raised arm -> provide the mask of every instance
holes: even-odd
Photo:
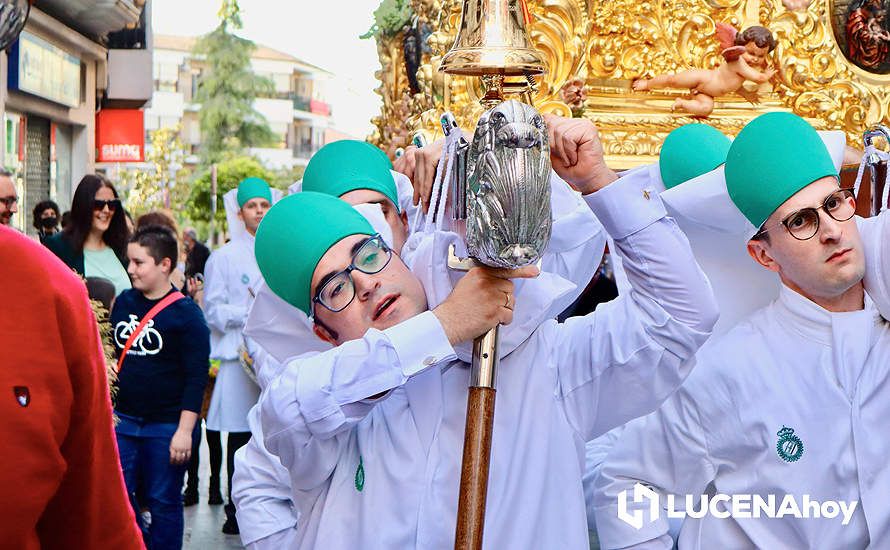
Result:
[[[614,240],[631,286],[631,292],[598,307],[596,311],[584,317],[573,318],[557,328],[558,378],[568,417],[586,440],[652,411],[680,385],[690,371],[694,354],[707,339],[718,315],[710,284],[696,263],[685,236],[671,219],[667,218],[655,189],[648,189],[647,171],[637,171],[588,197],[588,202]]]
[[[602,147],[595,128],[590,122],[571,119],[549,118],[554,144],[552,159],[555,168],[562,177],[587,194],[584,198],[615,243],[616,251],[621,257],[632,289],[629,293],[599,307],[591,315],[571,319],[557,328],[556,343],[559,386],[569,419],[586,441],[631,419],[651,412],[680,385],[692,366],[691,358],[707,338],[718,317],[717,308],[709,283],[696,262],[686,237],[666,213],[656,188],[649,180],[649,170],[634,170],[619,179],[605,166]]]
[[[322,484],[332,473],[351,429],[372,411],[373,407],[383,399],[370,399],[405,384],[410,378],[454,357],[454,352],[440,322],[432,312],[426,312],[383,331],[370,329],[362,339],[347,342],[328,352],[293,359],[277,379],[273,381],[260,400],[261,418],[266,447],[290,472],[294,490],[310,490]]]

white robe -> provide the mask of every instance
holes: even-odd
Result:
[[[254,255],[254,238],[247,234],[215,250],[208,259],[205,271],[204,310],[211,333],[211,358],[222,360],[207,415],[207,429],[229,432],[249,432],[247,413],[259,398],[259,388],[245,373],[238,360],[238,349],[244,342],[243,329],[252,297],[263,280]]]
[[[249,547],[252,543],[257,550],[284,550],[292,547],[296,539],[296,528],[298,512],[294,503],[287,469],[282,466],[277,457],[269,453],[263,445],[263,434],[259,418],[260,412],[258,405],[250,410],[248,417],[252,437],[247,444],[236,451],[232,496],[235,503],[242,544]]]
[[[597,528],[602,548],[622,548],[640,544],[640,548],[670,548],[664,516],[638,530],[617,518],[618,494],[639,481],[662,493],[696,496],[706,493],[775,495],[779,503],[787,493],[802,501],[804,493],[816,500],[859,501],[849,524],[843,527],[841,517],[798,519],[686,517],[678,542],[681,548],[844,548],[883,547],[890,539],[890,468],[885,467],[890,451],[890,438],[885,436],[890,410],[890,326],[881,320],[868,297],[865,310],[833,314],[783,286],[778,299],[699,351],[697,369],[682,386],[656,413],[630,423],[601,468],[595,498]],[[804,445],[803,454],[794,462],[784,461],[777,452],[778,432],[784,427],[792,428]]]
[[[546,316],[554,316],[575,299],[590,278],[602,254],[605,238],[604,230],[579,194],[571,190],[565,182],[553,178],[552,210],[554,219],[553,236],[544,257],[543,267],[575,283],[575,289],[557,277],[552,277],[553,284],[540,293],[541,285],[518,290],[517,295],[522,304],[514,313],[514,324],[502,330],[502,349],[516,345],[534,329],[527,324],[538,324]],[[256,406],[248,415],[252,438],[247,445],[236,453],[236,471],[233,481],[233,498],[236,502],[242,542],[250,548],[266,548],[289,547],[288,541],[294,536],[298,513],[293,504],[288,471],[264,448],[262,431]],[[308,323],[300,318],[293,307],[286,304],[262,285],[251,307],[245,332],[256,337],[255,341],[265,347],[256,354],[254,364],[261,387],[276,375],[279,364],[274,358],[284,359],[310,351],[323,351],[331,348],[307,331]],[[431,255],[444,260],[447,244],[439,238],[445,235],[417,235],[412,243],[417,261],[432,261]],[[450,293],[452,282],[445,274],[429,286],[439,287],[443,297]],[[409,183],[405,189],[399,184],[400,202],[407,189],[406,201],[410,204],[411,192]],[[384,231],[365,210],[360,210],[379,233]],[[442,297],[432,296],[431,300],[441,301]],[[560,290],[552,288],[558,281]]]
[[[645,194],[631,182],[618,182],[586,199],[615,240],[634,289],[628,296],[602,306],[593,314],[561,324],[546,320],[500,362],[484,547],[489,548],[586,548],[587,534],[581,479],[584,467],[584,442],[654,408],[677,388],[692,366],[691,358],[716,321],[716,309],[706,281],[694,261],[684,236],[667,217],[656,194]],[[267,448],[288,468],[300,511],[298,548],[444,548],[453,546],[469,369],[456,356],[434,314],[427,312],[384,331],[369,330],[364,337],[320,354],[310,354],[294,359],[271,385],[260,404]],[[368,396],[385,392],[385,397],[371,401]]]
[[[866,261],[866,271],[864,281],[866,289],[885,319],[890,319],[890,210],[886,210],[878,216],[865,219],[856,219],[863,239]]]

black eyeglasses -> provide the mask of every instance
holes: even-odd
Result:
[[[756,236],[761,235],[781,225],[797,240],[807,240],[813,237],[818,232],[820,224],[819,210],[823,210],[828,216],[837,221],[843,222],[852,218],[855,213],[856,205],[855,195],[852,189],[840,189],[827,196],[819,206],[810,208],[803,208],[792,213],[783,219],[780,223],[768,228],[761,229]]]
[[[93,199],[93,209],[96,211],[103,211],[107,206],[109,210],[113,212],[118,209],[121,205],[121,201],[119,199],[105,200]]]
[[[388,264],[392,256],[392,251],[385,243],[380,235],[376,234],[361,242],[352,257],[351,263],[347,268],[328,277],[322,284],[312,301],[335,313],[341,311],[350,305],[355,297],[355,288],[351,273],[354,269],[366,274],[376,274],[383,270]]]
[[[10,208],[18,202],[18,197],[16,196],[13,196],[9,197],[0,197],[0,203],[2,203],[7,207],[5,208]]]

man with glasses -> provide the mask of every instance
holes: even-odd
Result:
[[[731,200],[752,226],[747,249],[754,261],[777,275],[782,284],[778,300],[751,315],[700,351],[696,371],[657,412],[629,424],[602,467],[595,497],[597,527],[602,548],[669,548],[673,545],[664,514],[654,520],[646,512],[648,502],[628,502],[638,482],[663,495],[674,494],[678,504],[690,494],[697,512],[701,495],[745,495],[749,507],[738,506],[734,517],[728,503],[717,506],[719,515],[687,516],[677,542],[681,548],[861,548],[890,540],[890,505],[886,497],[890,471],[886,466],[890,440],[882,436],[890,409],[890,326],[880,318],[864,288],[865,255],[854,215],[855,201],[850,191],[838,188],[838,177],[829,152],[811,125],[790,113],[768,113],[747,124],[730,147],[725,166],[726,186]],[[787,495],[808,517],[752,515],[752,499],[775,500],[777,511]],[[642,513],[643,525],[638,529],[619,517],[624,492],[627,514]],[[842,503],[833,508],[813,506],[812,501]]]
[[[12,174],[5,170],[0,170],[0,225],[10,226],[12,222],[11,218],[18,210],[18,198],[16,189],[12,178]]]
[[[259,401],[266,446],[288,468],[299,512],[296,548],[441,548],[453,546],[469,371],[466,361],[472,340],[500,322],[514,332],[502,353],[489,495],[485,536],[491,548],[583,548],[588,541],[581,484],[584,442],[653,408],[675,389],[691,368],[690,358],[708,335],[717,315],[706,280],[697,267],[685,239],[667,217],[657,195],[603,170],[601,179],[590,177],[603,161],[593,125],[573,143],[574,169],[591,182],[585,200],[615,240],[617,250],[624,255],[633,292],[563,325],[549,319],[508,325],[514,316],[529,316],[528,307],[548,307],[528,291],[538,270],[532,266],[512,272],[475,269],[462,276],[444,299],[433,300],[438,290],[427,285],[435,268],[415,264],[415,273],[375,235],[369,224],[343,201],[309,192],[286,197],[270,210],[257,234],[256,256],[266,283],[278,296],[313,319],[315,336],[336,347],[290,359]]]

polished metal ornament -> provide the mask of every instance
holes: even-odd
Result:
[[[533,46],[527,30],[530,17],[525,0],[463,0],[460,29],[451,48],[442,59],[439,70],[447,73],[477,76],[490,75],[523,76],[545,73],[543,57]]]
[[[467,154],[467,244],[469,254],[476,260],[491,267],[516,268],[531,264],[539,260],[549,241],[552,229],[550,191],[550,173],[551,169],[548,134],[543,117],[535,108],[515,100],[508,100],[485,112],[478,121],[472,143]]]
[[[0,50],[4,50],[13,42],[17,39],[27,20],[30,9],[30,4],[29,0],[0,0]]]

